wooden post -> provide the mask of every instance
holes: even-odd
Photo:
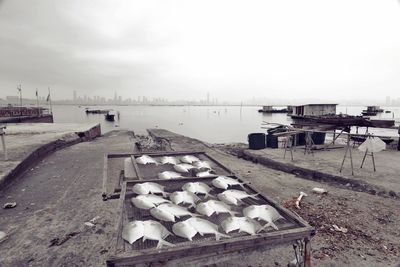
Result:
[[[354,172],[352,156],[351,151],[350,142],[351,136],[352,135],[348,134],[347,143],[347,145],[344,157],[343,158],[340,170],[339,172],[341,172],[343,168],[345,160],[347,156],[348,151],[349,152],[351,163],[352,174],[354,177]]]
[[[311,267],[311,242],[309,238],[307,237],[308,238],[304,238],[304,267]]]
[[[8,160],[8,156],[6,147],[5,138],[5,134],[3,130],[4,129],[0,129],[0,133],[2,144],[3,149],[4,153],[4,160]]]
[[[360,168],[362,168],[368,152],[368,148],[365,152],[362,162]]]
[[[371,154],[373,164],[374,172],[376,172],[375,162],[374,158],[374,154],[372,151]]]

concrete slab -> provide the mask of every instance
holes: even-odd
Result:
[[[0,155],[0,187],[6,182],[27,169],[30,165],[48,153],[60,148],[83,141],[92,139],[101,135],[100,124],[82,124],[60,123],[23,123],[19,124],[7,124],[5,139],[7,150],[7,159],[1,150]]]

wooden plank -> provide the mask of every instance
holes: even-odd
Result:
[[[158,250],[151,249],[135,253],[135,255],[123,257],[114,256],[108,257],[107,264],[111,263],[117,265],[132,264],[132,265],[140,263],[157,262],[163,262],[174,259],[180,259],[184,260],[184,258],[201,254],[211,253],[217,251],[221,254],[229,253],[243,249],[254,248],[271,245],[275,246],[280,244],[305,238],[311,236],[313,228],[311,226],[302,228],[276,232],[253,236],[244,237],[234,240],[215,241],[210,244],[194,244],[191,246],[183,249],[182,247],[175,247]]]
[[[133,155],[130,156],[133,164],[134,169],[136,173],[136,175],[139,180],[143,180],[143,178],[140,173],[140,171],[136,162],[135,156]]]

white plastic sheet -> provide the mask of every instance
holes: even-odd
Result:
[[[359,150],[364,152],[368,150],[368,152],[372,152],[374,153],[379,152],[385,149],[386,149],[386,143],[384,142],[378,137],[369,136],[358,148]]]

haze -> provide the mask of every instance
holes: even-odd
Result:
[[[17,94],[16,85],[21,84],[25,97],[34,97],[35,88],[45,91],[50,86],[55,99],[72,98],[72,93],[112,97],[116,90],[123,98],[140,96],[195,100],[206,97],[208,91],[213,98],[229,101],[238,101],[255,97],[280,98],[319,98],[327,100],[356,99],[382,100],[385,96],[400,97],[400,6],[397,0],[277,1],[130,1],[39,0],[35,1],[9,0],[0,2],[0,97]]]

